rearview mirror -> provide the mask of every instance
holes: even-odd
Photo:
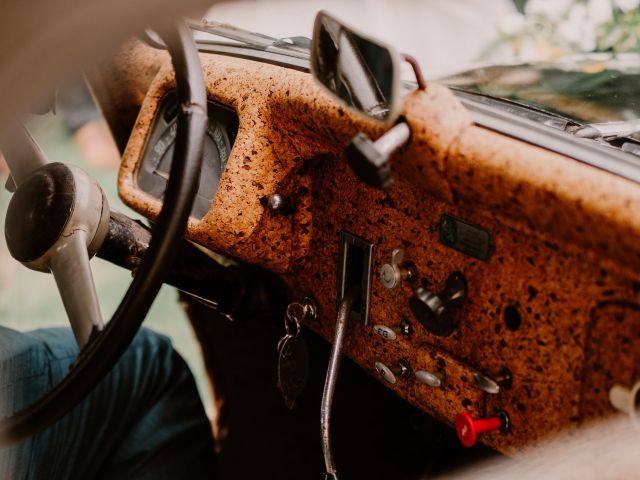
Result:
[[[369,117],[387,124],[393,123],[399,115],[400,85],[400,57],[393,47],[356,32],[322,10],[316,17],[311,50],[311,67],[314,78],[329,91],[332,96],[348,107]]]

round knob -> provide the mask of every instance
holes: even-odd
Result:
[[[450,313],[462,304],[466,298],[467,292],[466,282],[461,273],[455,273],[450,275],[446,282],[445,288],[440,294],[436,294],[421,287],[415,290],[414,294],[409,301],[409,306],[415,318],[431,333],[438,336],[449,336],[454,330],[456,326],[455,320]]]
[[[451,334],[456,327],[451,317],[447,314],[445,306],[439,297],[433,293],[423,288],[418,288],[409,300],[409,306],[414,316],[430,333],[440,336],[447,336]]]
[[[456,417],[455,426],[459,439],[464,446],[471,447],[476,443],[478,435],[485,432],[507,429],[508,423],[506,414],[498,415],[488,418],[474,419],[468,412],[462,412]]]

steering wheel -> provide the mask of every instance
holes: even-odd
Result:
[[[48,163],[43,153],[25,129],[21,126],[3,135],[3,149],[16,190],[9,204],[5,228],[8,247],[12,256],[30,268],[53,273],[54,277],[74,334],[81,350],[69,373],[44,396],[28,407],[0,420],[0,447],[9,446],[40,432],[63,417],[95,388],[99,382],[113,367],[132,341],[160,289],[184,235],[192,205],[198,188],[204,141],[208,122],[205,84],[196,46],[188,28],[182,22],[163,35],[175,72],[177,97],[179,104],[176,139],[170,175],[161,211],[153,228],[151,242],[127,291],[109,323],[103,324],[89,260],[97,252],[107,236],[110,215],[107,200],[99,185],[80,168],[59,163]]]

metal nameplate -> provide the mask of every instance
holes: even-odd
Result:
[[[484,228],[448,214],[443,213],[440,218],[438,229],[440,242],[447,246],[470,256],[487,262],[494,250],[494,246],[491,233]]]

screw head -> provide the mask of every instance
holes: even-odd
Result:
[[[269,208],[275,211],[281,210],[283,207],[285,202],[283,197],[279,194],[274,194],[270,196],[269,196],[267,201]]]

